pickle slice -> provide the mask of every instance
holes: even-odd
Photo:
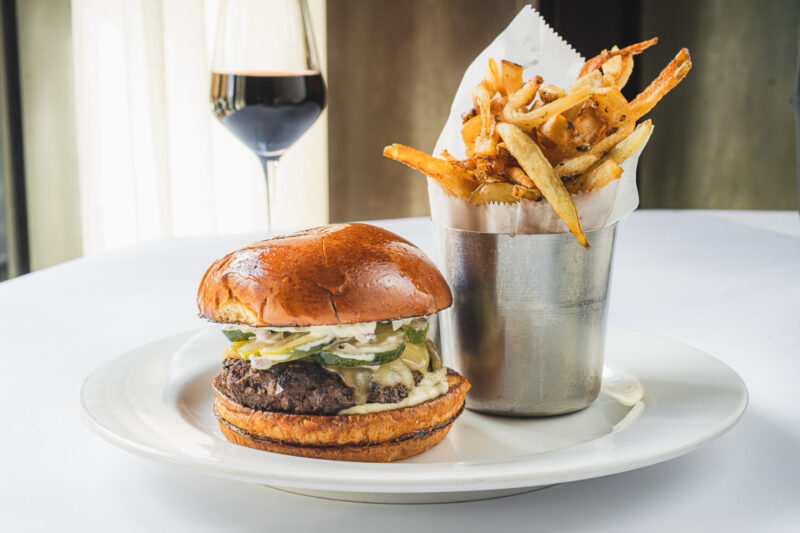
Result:
[[[407,341],[413,344],[419,344],[423,343],[427,340],[428,326],[429,328],[428,320],[424,318],[416,318],[408,324],[401,327],[405,335]]]
[[[229,341],[234,342],[238,342],[247,340],[255,338],[255,334],[251,332],[245,332],[238,330],[231,329],[229,330],[222,330],[222,332]]]
[[[376,339],[366,343],[359,342],[352,338],[337,341],[325,347],[313,357],[317,361],[332,366],[343,366],[347,367],[358,366],[371,366],[384,364],[398,359],[405,348],[406,342],[405,333],[400,331],[396,332],[384,329],[377,333]]]
[[[238,352],[246,358],[255,357],[265,357],[275,362],[282,362],[300,359],[318,352],[332,341],[333,337],[329,335],[313,334],[306,332],[291,334],[281,341],[274,343],[268,343],[261,341],[253,341],[245,342],[237,348]]]

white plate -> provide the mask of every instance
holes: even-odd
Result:
[[[465,411],[444,441],[424,454],[393,464],[348,463],[277,455],[231,444],[220,434],[212,410],[211,380],[219,368],[226,339],[213,327],[165,338],[133,350],[101,366],[86,379],[80,395],[85,421],[106,440],[138,454],[180,464],[214,476],[266,484],[305,494],[346,500],[400,503],[458,501],[494,497],[527,491],[558,483],[608,475],[657,463],[692,451],[730,428],[745,410],[748,390],[738,375],[715,358],[686,345],[644,333],[617,329],[609,330],[602,395],[591,407],[572,415],[539,419],[501,418]]]

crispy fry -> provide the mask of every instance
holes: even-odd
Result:
[[[468,152],[474,150],[475,139],[481,132],[483,126],[480,115],[475,115],[464,123],[461,130],[462,139]]]
[[[590,73],[577,79],[570,87],[570,92],[575,91],[581,88],[585,87],[594,88],[598,88],[602,86],[603,81],[603,77],[601,71],[594,71]]]
[[[442,158],[453,164],[459,164],[459,162],[455,157],[450,154],[448,150],[445,149],[441,151],[440,156]]]
[[[562,114],[557,114],[539,126],[539,133],[558,146],[564,146],[570,141],[571,135],[571,127],[569,122]]]
[[[596,141],[607,128],[606,123],[602,120],[591,106],[584,106],[579,115],[571,121],[571,136],[569,144],[566,148],[565,153],[571,156],[580,151],[588,150],[591,145]]]
[[[624,56],[620,56],[622,59],[622,70],[616,80],[616,85],[618,89],[622,89],[627,83],[632,73],[634,65],[634,60],[632,55],[626,55]]]
[[[588,147],[584,152],[590,154],[600,157],[610,150],[615,145],[630,135],[634,130],[634,121],[630,120],[627,120],[620,125],[616,130],[610,129],[606,132],[606,136],[595,142],[596,143]]]
[[[633,69],[633,54],[616,55],[604,63],[601,67],[603,74],[603,78],[605,86],[616,87],[621,90],[629,79]],[[615,46],[610,50],[615,53],[619,49]]]
[[[623,65],[623,57],[629,57],[619,55],[611,58],[602,64],[601,68],[604,84],[604,85],[616,87],[616,81],[622,73]],[[610,50],[613,52],[619,50],[616,45]]]
[[[516,158],[520,165],[558,215],[565,223],[570,231],[586,249],[589,245],[581,226],[577,211],[570,195],[536,143],[523,131],[512,124],[498,123],[497,129],[511,154]],[[547,105],[553,105],[557,101]]]
[[[531,188],[535,187],[534,183],[520,167],[509,167],[506,171],[508,178],[513,182],[517,184],[527,188]]]
[[[684,79],[692,66],[691,58],[687,49],[683,48],[651,84],[634,99],[630,104],[635,120],[639,119],[652,109],[660,100],[665,95]]]
[[[615,161],[617,164],[621,164],[627,159],[637,152],[647,139],[652,129],[652,120],[647,120],[637,126],[633,133],[618,143],[612,148],[608,152],[602,159]]]
[[[584,172],[598,160],[597,156],[593,154],[580,154],[571,158],[564,160],[554,167],[554,169],[559,177],[566,177],[578,175]]]
[[[543,85],[539,88],[539,96],[542,101],[546,104],[565,96],[566,92],[562,89],[556,86],[551,84]]]
[[[487,68],[486,79],[489,91],[492,95],[497,92],[503,90],[503,84],[499,68],[494,58],[489,58]]]
[[[539,201],[542,199],[542,195],[540,191],[535,187],[531,188],[518,185],[513,185],[512,196],[524,200]]]
[[[472,97],[473,103],[478,109],[484,131],[486,131],[487,124],[489,124],[491,117],[491,102],[493,94],[488,86],[486,79],[472,90]]]
[[[659,38],[655,38],[635,44],[619,50],[612,51],[604,50],[598,55],[586,62],[583,66],[579,74],[579,78],[598,69],[607,61],[613,57],[619,55],[634,55],[639,54],[651,46],[657,44]]]
[[[595,89],[590,97],[591,105],[597,115],[610,127],[618,126],[623,122],[633,120],[631,110],[629,104],[617,87],[603,87],[605,88]]]
[[[584,87],[567,94],[563,97],[539,108],[528,112],[522,112],[515,108],[511,107],[511,99],[500,115],[501,119],[524,130],[530,130],[536,127],[552,117],[562,112],[587,99],[591,94],[592,90],[588,87]]]
[[[394,144],[384,148],[384,156],[401,162],[425,174],[436,181],[448,192],[467,201],[475,186],[470,173],[467,170],[442,159],[435,158],[425,153],[400,144]]]
[[[501,60],[501,70],[502,88],[501,93],[507,96],[513,94],[523,86],[523,70],[522,66],[506,60]]]
[[[476,138],[474,146],[474,155],[479,158],[494,157],[496,156],[496,148],[500,138],[495,129],[492,125],[492,132],[487,134],[482,133]]]
[[[478,205],[489,203],[514,203],[520,200],[512,195],[514,187],[511,183],[496,182],[486,182],[481,185],[471,193],[469,199],[470,203]]]
[[[536,76],[535,78],[530,80],[513,94],[509,96],[507,107],[514,110],[517,110],[527,106],[532,102],[536,95],[543,80],[540,76]]]
[[[565,186],[570,193],[574,194],[580,191],[589,191],[602,188],[618,178],[622,175],[623,171],[614,160],[607,160],[601,164],[594,166],[588,170],[582,175],[565,183]]]

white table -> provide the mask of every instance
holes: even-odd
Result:
[[[155,242],[93,258],[77,260],[0,284],[0,350],[2,365],[3,430],[0,439],[0,531],[232,531],[267,530],[285,532],[312,529],[327,531],[505,531],[537,530],[546,531],[800,531],[800,231],[797,212],[638,211],[620,225],[611,296],[610,324],[664,335],[707,351],[738,371],[748,385],[752,401],[739,424],[721,438],[687,456],[641,470],[559,486],[514,497],[470,503],[418,506],[353,504],[302,497],[259,486],[213,478],[178,467],[133,456],[101,440],[84,425],[78,411],[77,393],[85,376],[102,361],[147,342],[200,325],[193,300],[202,271],[215,258],[259,236],[199,238]],[[433,253],[429,221],[419,218],[380,223]]]

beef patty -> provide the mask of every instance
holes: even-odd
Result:
[[[225,358],[221,372],[215,377],[215,384],[236,402],[254,409],[302,414],[331,415],[354,405],[353,398],[353,390],[347,386],[339,376],[326,370],[318,364],[307,362],[290,362],[278,364],[267,370],[253,369],[247,360],[232,358]],[[408,388],[402,384],[391,387],[381,387],[373,383],[370,388],[367,401],[371,403],[395,403],[408,396]],[[415,382],[419,382],[423,374],[415,371]]]

